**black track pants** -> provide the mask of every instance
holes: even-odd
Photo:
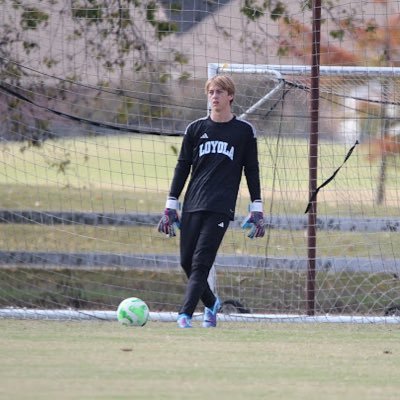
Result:
[[[188,278],[188,282],[185,293],[183,304],[179,312],[192,316],[200,299],[205,306],[210,308],[214,305],[216,298],[208,283],[208,276],[211,268],[215,260],[217,252],[229,224],[229,219],[228,215],[209,212],[205,212],[183,213],[181,220],[181,234],[180,247],[181,265]]]

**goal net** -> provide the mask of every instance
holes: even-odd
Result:
[[[190,121],[206,115],[205,78],[217,74],[230,74],[238,87],[232,111],[253,124],[257,131],[266,236],[252,241],[240,227],[250,201],[245,179],[242,179],[235,219],[228,228],[209,280],[223,302],[221,319],[248,321],[263,319],[306,319],[309,236],[306,208],[309,202],[310,150],[310,67],[292,64],[230,63],[236,54],[218,55],[203,68],[199,66],[205,38],[199,30],[191,33],[198,53],[189,60],[185,57],[188,41],[184,25],[167,25],[176,10],[163,15],[160,10],[130,6],[116,14],[112,0],[109,7],[82,7],[83,2],[73,2],[74,8],[53,1],[45,13],[41,9],[0,6],[8,20],[3,24],[9,45],[0,45],[0,317],[59,318],[114,318],[117,306],[126,297],[139,297],[148,304],[154,319],[174,320],[182,299],[186,281],[179,264],[179,238],[165,238],[156,228],[164,207],[185,128]],[[400,184],[397,169],[399,154],[400,68],[391,67],[335,67],[320,67],[320,97],[317,168],[319,186],[333,177],[317,194],[315,319],[329,320],[398,321],[400,307],[399,222]],[[22,27],[21,35],[14,35],[13,26]],[[123,36],[127,27],[135,40]],[[204,30],[216,21],[208,18]],[[240,19],[231,15],[231,24]]]

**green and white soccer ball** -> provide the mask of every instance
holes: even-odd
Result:
[[[128,326],[143,326],[147,323],[149,316],[149,309],[147,305],[144,301],[140,299],[135,297],[131,297],[124,300],[119,304],[117,311],[117,318],[119,322],[123,325]]]

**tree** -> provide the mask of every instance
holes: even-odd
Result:
[[[148,77],[146,81],[156,85],[169,79],[166,66],[186,63],[185,58],[178,50],[172,49],[163,53],[169,55],[160,62],[159,56],[154,53],[154,44],[176,31],[177,26],[164,18],[156,1],[128,0],[73,0],[69,2],[58,0],[39,0],[35,4],[13,0],[0,0],[0,6],[4,15],[0,31],[0,79],[1,83],[0,100],[0,110],[3,114],[0,134],[15,140],[26,140],[32,145],[38,145],[52,135],[48,111],[61,100],[68,98],[72,108],[74,104],[73,94],[91,91],[90,100],[98,100],[106,89],[123,99],[121,108],[129,107],[135,102],[134,98],[125,97],[124,89],[128,81],[127,76]],[[126,115],[116,110],[121,122],[127,123]],[[80,104],[74,111],[84,112]],[[53,121],[58,119],[57,115],[53,114]],[[57,51],[56,47],[62,48],[61,52]],[[88,73],[88,66],[92,72]]]

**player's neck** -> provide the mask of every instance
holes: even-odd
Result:
[[[229,110],[225,110],[221,111],[211,110],[210,117],[212,121],[220,123],[227,122],[229,122],[234,116],[230,109]]]

